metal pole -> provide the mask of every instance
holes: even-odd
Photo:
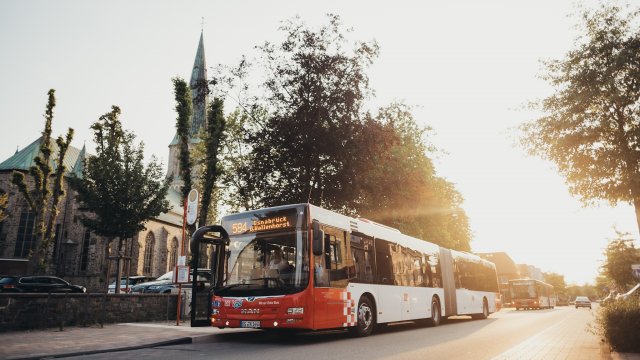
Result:
[[[186,233],[185,232],[186,224],[187,198],[185,198],[183,202],[183,216],[182,237],[181,252],[181,256],[185,256],[185,241]],[[181,296],[182,290],[181,283],[179,283],[179,289],[177,303],[176,327],[180,325],[180,314]],[[176,267],[174,267],[174,278],[177,279],[175,271],[176,271]]]

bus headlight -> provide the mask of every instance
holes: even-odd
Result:
[[[302,315],[304,312],[304,308],[302,307],[295,307],[293,308],[288,308],[287,313],[287,314],[292,315]]]

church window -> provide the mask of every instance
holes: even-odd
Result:
[[[155,239],[153,233],[149,232],[146,237],[145,244],[144,258],[144,262],[143,273],[147,275],[151,274],[153,266],[152,261],[153,263],[153,252],[155,244]]]
[[[174,236],[171,242],[170,255],[169,253],[168,271],[169,271],[173,270],[174,266],[178,265],[177,264],[177,260],[178,248],[179,244],[178,243],[178,239]]]
[[[27,257],[32,249],[34,245],[35,240],[33,232],[34,228],[35,213],[27,211],[23,211],[21,214],[18,228],[18,232],[14,254],[15,257]]]
[[[53,244],[53,255],[52,253],[53,262],[56,263],[58,262],[59,248],[62,245],[60,244],[62,225],[60,224],[56,224],[55,228]]]
[[[86,271],[88,267],[89,260],[89,256],[90,238],[91,232],[87,229],[85,231],[82,243],[82,250],[81,257],[80,270],[82,271]]]

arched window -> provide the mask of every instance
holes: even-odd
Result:
[[[177,237],[173,237],[170,247],[169,252],[168,271],[172,271],[177,264],[178,248],[179,245]]]
[[[14,257],[18,257],[23,258],[27,257],[34,246],[35,240],[34,232],[35,218],[35,213],[27,210],[21,212],[20,217],[15,248]]]
[[[155,238],[152,232],[149,232],[146,237],[145,242],[144,260],[143,273],[146,275],[151,275],[153,267],[153,256],[155,244]]]
[[[0,187],[0,242],[4,243],[4,236],[2,232],[5,221],[4,221],[6,217],[8,204],[8,196],[6,192],[2,189]],[[2,217],[4,216],[5,218]]]

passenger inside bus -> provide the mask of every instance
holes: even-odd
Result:
[[[277,270],[279,274],[289,270],[289,266],[288,262],[284,260],[282,256],[282,252],[280,248],[275,248],[270,257],[268,268],[270,270]]]

